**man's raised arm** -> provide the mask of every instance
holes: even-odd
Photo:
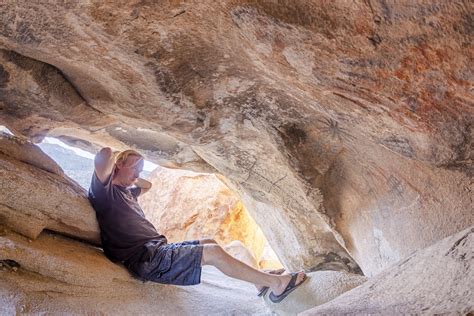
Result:
[[[105,147],[100,150],[95,157],[94,161],[95,169],[96,174],[100,181],[104,184],[111,173],[113,169],[115,161],[114,160],[114,154],[111,148]]]

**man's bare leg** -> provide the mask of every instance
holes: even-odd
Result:
[[[292,277],[288,274],[284,275],[273,275],[269,273],[262,272],[236,259],[227,253],[223,248],[216,244],[212,243],[203,243],[203,252],[201,261],[201,265],[213,265],[225,274],[231,277],[249,282],[258,285],[268,286],[275,295],[281,295],[290,281]],[[296,284],[300,284],[305,276],[303,271],[299,272],[296,280]]]
[[[199,243],[203,245],[206,244],[217,244],[217,242],[213,239],[208,238],[204,238],[199,240]],[[262,271],[267,273],[281,275],[284,271],[284,269],[278,269],[276,270],[270,270]],[[265,285],[258,284],[254,283],[254,284],[258,291],[261,291],[262,289]]]

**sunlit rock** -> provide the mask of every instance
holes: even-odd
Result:
[[[148,219],[154,224],[158,231],[166,236],[170,242],[177,242],[205,238],[212,238],[222,245],[228,244],[238,239],[247,248],[258,262],[262,257],[266,240],[261,230],[249,214],[237,195],[228,188],[213,175],[197,174],[193,172],[162,168],[157,168],[151,175],[149,179],[153,185],[149,192],[139,197],[139,201]]]
[[[259,262],[255,257],[251,251],[240,241],[239,240],[235,240],[230,243],[224,246],[223,249],[234,257],[250,266],[251,266],[257,269],[260,269]]]

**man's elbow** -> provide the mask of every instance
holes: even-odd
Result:
[[[143,184],[143,188],[147,190],[151,189],[152,185],[152,183],[146,180],[144,180]]]
[[[148,192],[149,190],[150,192],[151,187],[151,186],[147,188],[141,188],[140,195],[142,195]]]
[[[101,149],[97,155],[99,156],[99,155],[103,157],[109,157],[113,155],[113,152],[111,148],[109,147],[105,147]]]
[[[103,148],[96,154],[95,159],[94,157],[95,162],[100,164],[110,160],[113,156],[113,152],[111,148],[110,147],[107,147]]]

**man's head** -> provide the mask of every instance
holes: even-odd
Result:
[[[116,170],[114,176],[115,181],[119,183],[122,186],[127,187],[133,184],[138,177],[140,173],[143,169],[144,164],[144,160],[143,156],[139,153],[133,150],[126,150],[119,153],[115,158],[115,164]]]

